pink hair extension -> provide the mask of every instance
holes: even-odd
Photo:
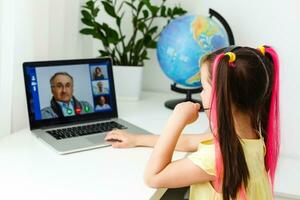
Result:
[[[270,105],[269,116],[267,129],[266,144],[266,154],[265,161],[267,170],[268,170],[272,185],[272,189],[274,189],[274,184],[275,172],[279,155],[280,143],[280,135],[279,102],[279,63],[278,56],[274,49],[268,46],[265,50],[272,58],[274,66],[274,79],[273,83],[272,90]]]
[[[218,192],[219,191],[221,190],[222,183],[224,170],[223,158],[222,157],[220,146],[218,134],[218,130],[217,117],[218,116],[217,109],[217,103],[216,88],[217,70],[218,65],[222,59],[225,55],[226,54],[219,54],[215,59],[212,68],[212,89],[211,110],[211,117],[210,121],[214,138],[215,150],[215,157],[216,177],[216,181],[214,186]],[[247,200],[246,195],[245,188],[242,186],[239,190],[242,199]]]
[[[241,197],[243,200],[247,200],[247,198],[245,188],[246,187],[242,186],[241,187],[239,190],[240,195],[241,193]]]
[[[214,137],[215,151],[215,161],[216,173],[216,177],[215,188],[219,191],[220,191],[223,177],[223,161],[221,153],[219,139],[217,131],[218,126],[217,121],[217,115],[218,117],[217,108],[216,85],[215,84],[216,80],[217,68],[220,61],[224,56],[224,54],[219,54],[215,59],[212,68],[212,91],[211,110],[211,114],[210,119],[211,117],[211,122],[212,132]]]

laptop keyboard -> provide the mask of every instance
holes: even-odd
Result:
[[[110,122],[105,122],[87,125],[73,127],[67,128],[58,129],[54,130],[46,131],[48,133],[58,140],[62,139],[75,137],[100,133],[106,132],[110,131],[114,129],[126,129],[128,128],[116,122],[112,121]]]

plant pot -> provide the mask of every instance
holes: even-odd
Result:
[[[143,67],[139,66],[113,66],[114,80],[115,87],[116,93],[116,97],[117,99],[126,100],[139,100],[141,92],[142,87],[142,83]]]

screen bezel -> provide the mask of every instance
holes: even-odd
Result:
[[[104,57],[100,58],[83,59],[69,60],[65,60],[45,61],[23,62],[23,71],[25,87],[27,104],[27,108],[30,125],[30,130],[37,129],[46,128],[52,126],[58,125],[71,124],[80,122],[81,123],[98,120],[102,120],[112,118],[117,118],[118,116],[116,100],[114,81],[113,74],[112,63],[112,59],[109,57]],[[30,67],[44,67],[64,65],[70,65],[89,64],[87,65],[98,64],[102,62],[108,62],[107,69],[109,80],[110,91],[111,105],[112,110],[109,111],[97,112],[75,116],[62,118],[58,118],[37,120],[35,118],[35,114],[33,110],[30,105],[33,100],[30,89],[27,87],[30,85],[31,81],[26,73],[26,69]]]

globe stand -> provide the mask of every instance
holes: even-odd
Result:
[[[171,86],[171,90],[176,92],[186,94],[186,98],[170,100],[166,101],[164,105],[168,108],[173,110],[177,104],[184,102],[190,101],[194,103],[199,103],[201,105],[200,112],[205,111],[203,110],[202,101],[193,99],[192,96],[192,94],[199,93],[201,92],[203,88],[202,87],[190,89],[186,89],[180,88],[176,86],[176,83],[173,83]]]

